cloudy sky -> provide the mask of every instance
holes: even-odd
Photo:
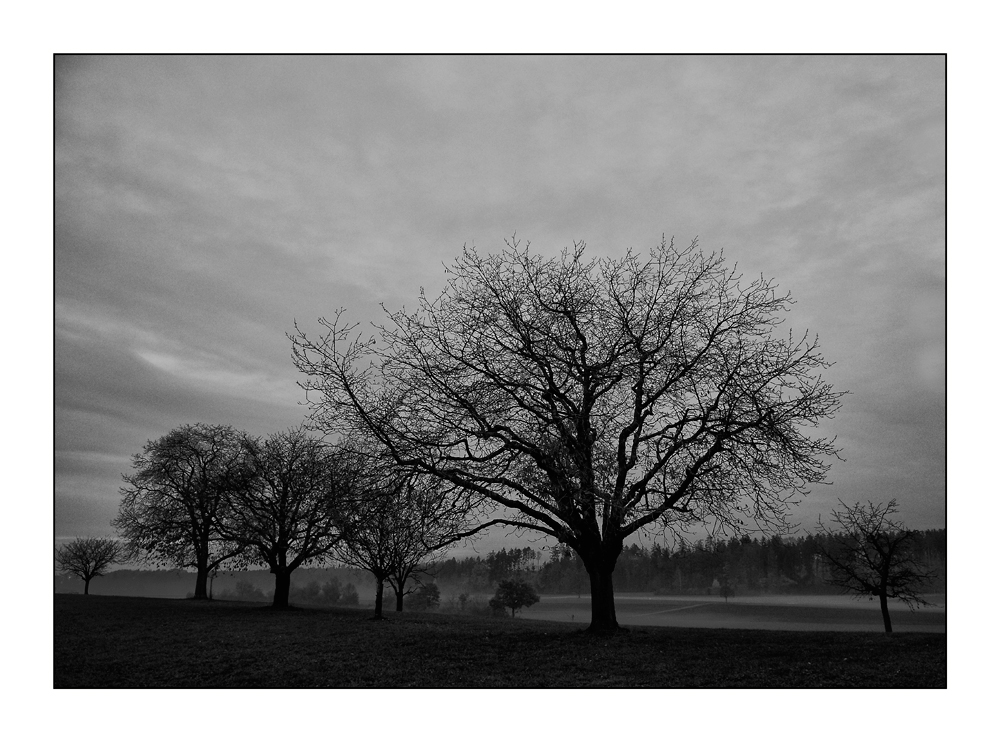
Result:
[[[664,235],[724,253],[749,276],[773,276],[797,301],[788,326],[818,333],[835,387],[852,392],[827,430],[838,435],[845,459],[830,470],[831,486],[816,488],[792,516],[809,527],[837,501],[899,499],[903,520],[916,529],[945,526],[944,57],[888,57],[511,57],[59,57],[55,65],[55,525],[57,538],[109,534],[130,456],[180,423],[226,423],[261,435],[299,424],[305,412],[287,337],[296,320],[305,331],[319,331],[315,320],[341,307],[362,323],[379,318],[379,305],[413,306],[421,286],[433,295],[443,287],[443,268],[468,244],[490,252],[514,232],[548,255],[583,239],[593,257],[648,250]]]

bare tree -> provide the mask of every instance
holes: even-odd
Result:
[[[893,499],[886,504],[874,503],[847,505],[840,500],[841,509],[832,511],[833,531],[820,521],[819,526],[826,539],[818,540],[820,551],[829,565],[832,573],[828,582],[857,597],[867,596],[879,598],[885,633],[892,633],[892,628],[887,599],[894,598],[902,601],[912,610],[921,605],[930,605],[919,593],[936,576],[917,560],[914,548],[917,532],[905,529],[901,522],[892,520],[891,516],[898,511],[897,501]]]
[[[220,525],[227,516],[229,493],[245,485],[238,434],[231,426],[195,424],[180,426],[158,440],[147,442],[142,452],[133,456],[133,473],[123,476],[126,485],[121,488],[122,500],[118,515],[111,523],[126,541],[132,557],[183,568],[192,567],[196,569],[195,599],[207,599],[207,581],[210,573],[242,550],[242,546],[227,538],[220,529]]]
[[[365,477],[342,520],[343,540],[334,548],[337,557],[342,563],[370,571],[376,580],[375,617],[382,618],[384,585],[388,583],[394,589],[397,611],[402,611],[408,581],[426,568],[432,554],[491,525],[469,526],[468,517],[475,510],[480,498],[442,480],[402,469],[384,460],[369,455],[356,459],[365,471]]]
[[[78,538],[60,547],[56,555],[56,563],[61,571],[75,575],[84,580],[84,595],[89,594],[89,583],[95,577],[103,576],[111,565],[119,561],[123,552],[121,545],[115,539],[105,538]]]
[[[745,284],[719,255],[702,253],[695,243],[683,250],[664,240],[644,260],[629,251],[624,258],[585,261],[583,242],[548,260],[511,241],[502,253],[483,256],[468,248],[448,271],[448,285],[437,299],[421,296],[416,313],[394,312],[370,339],[342,320],[343,309],[331,321],[320,319],[326,333],[312,341],[300,328],[292,338],[294,362],[305,375],[313,424],[328,431],[343,426],[375,436],[398,463],[480,494],[501,508],[498,522],[552,536],[578,552],[591,578],[592,631],[617,629],[612,575],[625,538],[649,526],[675,530],[700,521],[737,532],[749,527],[783,529],[789,502],[826,477],[826,458],[837,454],[833,440],[806,434],[839,407],[841,395],[819,376],[827,366],[814,339],[776,332],[792,301],[762,277]]]
[[[350,490],[350,473],[342,463],[343,455],[299,428],[261,439],[245,434],[241,437],[246,485],[228,491],[229,509],[221,528],[231,541],[242,546],[243,550],[234,562],[237,566],[266,565],[275,576],[274,608],[288,608],[291,574],[297,568],[323,559],[340,538],[338,512]]]

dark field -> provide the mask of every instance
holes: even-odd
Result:
[[[888,636],[876,633],[777,631],[636,626],[611,637],[592,637],[578,625],[523,619],[497,619],[434,614],[389,614],[386,621],[374,622],[365,609],[297,609],[281,612],[256,604],[56,594],[54,621],[54,688],[167,687],[180,688],[441,687],[480,688],[674,687],[787,688],[795,687],[942,688],[946,685],[946,635],[913,632]]]

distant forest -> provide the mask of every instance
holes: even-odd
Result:
[[[662,594],[720,594],[723,590],[732,595],[837,593],[837,589],[826,584],[828,573],[819,551],[825,537],[809,535],[802,537],[708,539],[671,548],[656,543],[650,548],[634,545],[625,548],[614,571],[615,592],[652,592]],[[444,595],[491,594],[501,580],[516,578],[532,583],[540,594],[590,594],[589,578],[578,555],[567,547],[557,546],[543,551],[526,547],[493,551],[484,557],[446,558],[428,566],[419,577],[422,583],[435,582]],[[302,568],[292,574],[292,603],[306,604],[317,602],[351,604],[355,590],[363,603],[370,603],[374,596],[374,583],[369,572],[345,567]],[[180,598],[193,595],[194,573],[176,570],[118,570],[91,582],[91,593]],[[220,571],[210,586],[216,599],[270,601],[275,578],[266,570]],[[937,574],[927,592],[946,591],[946,530],[917,531],[915,551],[921,560]],[[55,575],[55,592],[82,593],[82,581],[69,575]]]
[[[708,539],[670,549],[657,544],[647,548],[636,545],[627,546],[619,558],[614,573],[615,592],[653,592],[663,594],[718,594],[726,586],[730,595],[837,593],[837,589],[826,584],[829,573],[819,551],[828,537],[808,535],[803,537],[751,539],[747,536],[725,540]],[[456,590],[463,588],[470,593],[487,592],[500,580],[516,577],[530,581],[541,594],[590,594],[589,579],[580,557],[567,547],[551,548],[548,560],[543,562],[539,553],[529,548],[492,552],[484,558],[446,559],[432,571],[438,583]],[[936,573],[936,578],[929,586],[928,592],[943,592],[946,588],[946,531],[940,529],[917,532],[915,548],[918,558]]]

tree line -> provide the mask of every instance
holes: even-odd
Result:
[[[274,575],[273,607],[288,608],[292,574],[300,567],[332,561],[372,572],[376,582],[376,615],[381,615],[384,584],[395,590],[397,610],[402,610],[402,597],[414,588],[413,579],[430,554],[480,529],[468,523],[468,497],[454,488],[407,470],[373,454],[369,447],[327,443],[301,427],[259,438],[225,425],[185,425],[148,444],[133,459],[133,471],[125,475],[119,514],[112,523],[123,541],[121,557],[195,571],[195,599],[208,598],[209,579],[220,571],[265,567]]]
[[[615,574],[615,589],[624,592],[653,592],[663,594],[755,595],[760,594],[830,594],[842,591],[842,587],[834,583],[833,569],[824,555],[835,551],[839,533],[833,534],[818,533],[801,536],[752,538],[748,536],[681,542],[672,548],[659,543],[646,546],[634,544],[624,547]],[[437,582],[455,591],[488,592],[503,579],[525,579],[542,594],[586,594],[590,584],[585,566],[578,554],[560,544],[546,551],[527,548],[493,551],[484,557],[450,558],[443,560],[431,570]],[[946,531],[937,529],[913,532],[912,554],[916,562],[935,573],[935,578],[921,585],[926,591],[943,592],[946,587]]]

